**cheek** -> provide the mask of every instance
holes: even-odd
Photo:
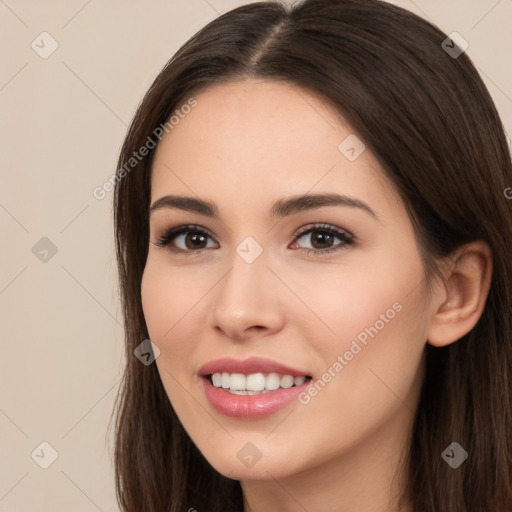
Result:
[[[182,323],[187,323],[190,313],[194,312],[194,305],[198,304],[207,292],[210,286],[211,277],[200,275],[197,271],[174,268],[160,256],[152,258],[148,257],[141,284],[141,294],[142,306],[149,333],[154,341],[171,339]]]
[[[189,287],[181,285],[179,273],[173,273],[162,265],[157,265],[148,258],[141,285],[141,297],[144,316],[150,340],[160,349],[160,355],[156,362],[163,380],[168,380],[165,370],[173,376],[176,372],[172,361],[181,360],[187,356],[186,348],[187,344],[179,342],[179,329],[183,321],[187,319],[186,312],[186,306],[193,301],[193,294]],[[171,390],[168,385],[172,383],[172,379],[165,386],[169,395]]]
[[[174,376],[192,374],[193,368],[188,366],[194,353],[198,348],[206,327],[206,318],[209,304],[208,298],[220,277],[207,264],[201,267],[172,265],[164,255],[159,254],[148,257],[141,284],[141,298],[143,311],[150,339],[162,352],[156,363],[160,369],[164,368]],[[172,380],[168,383],[172,385]]]
[[[305,291],[303,296],[311,310],[315,312],[322,322],[314,321],[315,327],[328,335],[317,337],[316,350],[321,353],[321,358],[325,371],[320,377],[322,381],[329,382],[321,400],[326,407],[328,403],[343,403],[345,411],[366,409],[368,421],[382,405],[381,413],[399,403],[394,394],[405,399],[418,388],[416,381],[426,340],[427,324],[424,300],[425,288],[423,264],[414,244],[410,241],[399,248],[387,249],[376,257],[374,252],[365,257],[358,253],[357,262],[328,272],[320,268],[300,278]],[[329,332],[322,324],[329,326]],[[320,382],[317,389],[323,389]]]
[[[283,278],[290,286],[310,311],[307,315],[296,316],[296,322],[308,331],[308,324],[320,334],[314,338],[325,340],[323,348],[328,352],[341,349],[360,333],[364,342],[366,328],[375,333],[375,327],[380,332],[388,331],[391,324],[401,325],[405,329],[404,320],[412,315],[419,325],[425,313],[422,309],[421,295],[423,288],[424,271],[421,259],[413,244],[409,243],[410,247],[402,245],[400,249],[390,247],[376,255],[377,251],[359,252],[348,255],[343,264],[330,266],[310,264],[308,269],[296,271],[282,269]],[[295,310],[304,312],[304,306],[299,303]],[[413,326],[408,324],[407,330]]]
[[[357,412],[361,421],[360,428],[377,424],[376,418],[385,418],[402,407],[404,402],[413,409],[418,389],[427,325],[424,304],[425,285],[423,267],[419,255],[413,251],[404,259],[403,247],[400,256],[391,252],[387,258],[381,257],[361,266],[351,266],[350,271],[323,286],[323,319],[336,334],[331,337],[331,343],[322,343],[326,372],[320,377],[323,382],[329,381],[317,403],[318,407],[327,407],[334,402],[340,406],[339,417],[340,425],[345,419],[347,411]],[[324,389],[320,382],[317,389]]]
[[[160,350],[160,354],[156,361],[156,365],[160,374],[164,388],[180,420],[184,410],[194,417],[197,413],[187,393],[183,393],[183,385],[190,386],[189,378],[192,373],[189,363],[197,344],[194,340],[200,340],[199,331],[195,336],[194,331],[205,323],[198,322],[196,317],[201,298],[209,288],[208,284],[192,286],[191,283],[200,283],[205,282],[180,268],[173,269],[164,258],[148,258],[141,284],[141,298],[143,311],[150,339]]]

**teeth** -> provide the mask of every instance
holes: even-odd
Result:
[[[221,373],[212,373],[211,378],[212,384],[216,387],[225,389],[234,394],[241,395],[249,395],[262,394],[272,390],[278,390],[280,387],[285,389],[303,384],[306,380],[306,376],[295,377],[291,375],[280,375],[276,373],[270,373],[266,375],[262,373],[255,373],[247,375],[236,373],[231,374],[226,371]]]
[[[230,388],[229,392],[233,394],[242,395],[253,395],[260,394],[260,392],[247,390],[231,390]],[[266,391],[262,391],[263,394]]]
[[[280,378],[278,374],[276,373],[270,373],[266,378],[266,383],[265,388],[269,390],[275,390],[279,388],[280,384]]]
[[[305,382],[306,378],[305,376],[301,376],[299,377],[295,377],[294,382],[295,385],[297,386],[303,384]]]
[[[261,391],[265,389],[266,379],[263,373],[257,373],[255,374],[251,374],[246,377],[246,389],[252,391]]]
[[[212,382],[215,387],[221,387],[222,385],[222,374],[218,373],[216,373],[212,375]]]
[[[294,383],[294,377],[290,375],[285,375],[280,378],[280,386],[286,389],[292,387]]]
[[[246,390],[246,376],[242,374],[236,373],[232,373],[230,379],[230,389],[232,390],[236,390],[241,391]]]
[[[224,371],[221,375],[221,384],[222,388],[226,389],[230,387],[230,374],[225,372]]]

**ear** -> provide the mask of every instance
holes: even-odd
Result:
[[[488,244],[481,240],[470,243],[457,250],[450,258],[443,271],[444,281],[434,294],[432,302],[433,312],[427,334],[427,340],[429,344],[438,347],[446,346],[460,339],[476,325],[484,309],[490,287],[492,274],[492,252]]]

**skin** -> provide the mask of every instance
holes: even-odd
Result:
[[[464,255],[443,265],[445,281],[434,280],[431,297],[427,293],[424,267],[410,219],[401,200],[369,149],[351,162],[337,148],[354,131],[327,101],[308,91],[278,81],[248,80],[213,86],[195,95],[198,105],[165,136],[157,149],[152,176],[151,203],[168,194],[197,197],[217,203],[220,219],[171,208],[156,209],[151,213],[149,252],[142,283],[142,302],[150,337],[161,352],[156,361],[168,397],[190,437],[217,472],[241,481],[247,511],[371,512],[412,511],[407,502],[401,510],[396,503],[405,481],[402,455],[406,451],[424,372],[424,349],[427,342],[440,346],[456,341],[475,325],[483,309],[491,276],[491,254],[485,243],[473,242]],[[305,371],[315,382],[347,351],[358,334],[373,325],[397,302],[402,308],[307,405],[296,402],[271,416],[253,421],[222,416],[206,400],[197,372],[204,363],[226,356],[242,359],[251,356],[266,357]],[[343,194],[363,201],[376,213],[377,219],[362,209],[345,206],[326,206],[272,219],[269,212],[274,201],[295,195],[322,192]],[[154,244],[170,227],[197,224],[211,234],[200,253],[180,236],[169,243],[189,253],[175,253]],[[324,254],[315,243],[319,231],[295,238],[298,229],[324,223],[349,232],[355,237],[354,243]],[[264,251],[253,263],[247,263],[235,250],[248,235],[254,238]],[[253,467],[245,467],[236,454],[249,441],[263,456]],[[317,249],[317,254],[305,253],[304,248]]]

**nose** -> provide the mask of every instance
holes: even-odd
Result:
[[[212,328],[233,340],[240,341],[264,337],[279,332],[283,327],[285,318],[282,300],[282,296],[279,292],[279,282],[267,266],[266,260],[261,256],[254,262],[248,263],[235,253],[232,263],[232,267],[212,291],[211,298],[212,304],[209,315],[208,322]]]

